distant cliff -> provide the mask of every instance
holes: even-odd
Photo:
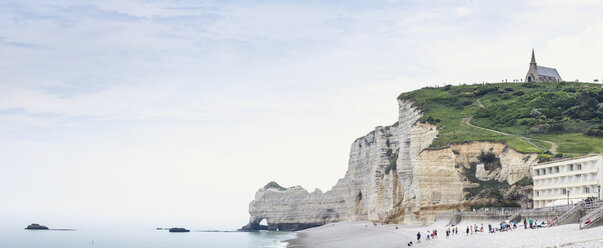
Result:
[[[530,205],[531,201],[530,167],[537,162],[537,154],[526,154],[517,152],[502,143],[483,141],[471,141],[455,143],[443,148],[429,148],[438,135],[438,129],[435,125],[419,121],[423,112],[410,100],[398,99],[399,107],[399,119],[394,125],[378,128],[355,141],[351,146],[348,169],[345,175],[330,191],[324,192],[317,190],[311,193],[299,186],[284,188],[273,182],[260,189],[249,206],[250,221],[243,229],[248,230],[297,230],[333,222],[352,220],[367,220],[375,222],[390,223],[426,224],[434,221],[436,212],[456,209],[468,209],[471,205],[487,203]],[[267,220],[267,226],[261,226],[260,221]]]

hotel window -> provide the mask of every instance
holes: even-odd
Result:
[[[556,166],[555,169],[555,173],[559,173],[560,171],[560,170],[559,166]]]
[[[540,174],[540,170],[537,169],[536,171],[536,175],[539,176]]]
[[[582,164],[577,164],[577,170],[581,170],[582,168]]]
[[[562,194],[565,195],[567,194],[567,189],[562,189]]]
[[[540,191],[536,191],[536,195],[539,196],[540,196]]]
[[[569,171],[573,171],[574,170],[574,166],[575,165],[571,164],[569,166]]]
[[[551,174],[552,174],[552,167],[549,167],[548,169],[548,173]]]
[[[546,175],[546,169],[542,169],[543,176],[544,175]]]
[[[590,187],[586,186],[585,188],[584,186],[584,193],[590,193]]]
[[[577,182],[581,182],[582,180],[582,179],[581,175],[576,175],[576,180]]]

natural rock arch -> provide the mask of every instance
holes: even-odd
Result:
[[[262,226],[268,226],[268,224],[267,219],[263,218],[265,219],[260,220],[259,225]]]

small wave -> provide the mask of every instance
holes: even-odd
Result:
[[[270,246],[270,248],[286,248],[288,244],[288,242],[286,242],[278,241],[276,245],[274,246]]]

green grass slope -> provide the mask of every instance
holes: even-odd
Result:
[[[502,142],[521,152],[544,152],[551,148],[549,141],[556,143],[559,156],[571,156],[594,152],[603,152],[603,87],[599,84],[568,82],[553,83],[543,82],[535,83],[499,83],[472,85],[448,86],[435,88],[429,87],[401,94],[398,99],[410,100],[425,113],[420,120],[438,125],[439,135],[431,147],[447,146],[451,143],[472,140],[497,141]],[[504,135],[468,126],[460,121],[471,116],[471,124],[513,135]],[[479,107],[478,98],[484,106]]]

